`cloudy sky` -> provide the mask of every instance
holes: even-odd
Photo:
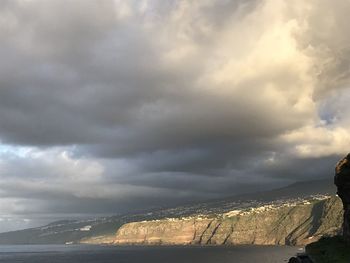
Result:
[[[209,0],[193,1],[159,0],[73,0],[2,0],[0,7],[0,232],[42,224],[57,219],[112,214],[152,207],[213,198],[286,185],[298,181],[331,177],[335,160],[350,150],[350,29],[348,25],[350,2],[346,0]]]

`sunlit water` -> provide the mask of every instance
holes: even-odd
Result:
[[[262,262],[267,263],[276,263],[287,262],[289,258],[298,252],[298,248],[294,247],[283,247],[269,246],[265,247],[249,246],[225,247],[123,247],[101,246],[69,245],[70,246],[58,245],[23,245],[19,246],[0,246],[0,263],[41,263],[45,262],[50,263],[134,263],[138,262],[147,263],[193,263],[197,262],[204,263],[258,263]]]

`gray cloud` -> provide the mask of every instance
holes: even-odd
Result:
[[[288,1],[98,1],[2,1],[0,13],[0,131],[0,183],[0,194],[7,202],[0,202],[0,207],[7,215],[32,216],[40,212],[47,215],[109,213],[157,205],[169,205],[184,201],[213,198],[242,192],[274,187],[295,181],[330,176],[332,164],[350,147],[349,118],[343,113],[348,111],[349,52],[346,8],[348,4],[343,1],[313,1],[301,4]]]

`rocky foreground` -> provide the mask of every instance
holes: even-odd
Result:
[[[350,153],[342,159],[336,164],[334,182],[337,187],[337,193],[339,197],[342,201],[343,206],[342,235],[331,237],[324,236],[319,240],[306,246],[306,251],[308,255],[314,262],[321,263],[326,263],[330,262],[335,263],[346,263],[350,262],[349,241],[350,243]],[[289,262],[295,262],[296,258],[292,258]]]
[[[332,236],[339,233],[342,222],[342,205],[340,199],[335,197],[330,197],[314,198],[310,200],[300,200],[278,205],[270,204],[254,208],[239,210],[235,210],[213,217],[200,215],[193,217],[175,218],[127,223],[119,228],[112,243],[116,244],[159,245],[159,244],[166,245],[230,245],[245,244],[268,245],[304,245],[315,241],[319,239],[323,236]],[[84,241],[89,243],[89,239]]]
[[[306,246],[306,251],[308,255],[312,258],[314,262],[321,263],[350,263],[350,254],[349,245],[344,238],[340,236],[335,237],[326,237],[322,238],[318,241],[313,243]]]

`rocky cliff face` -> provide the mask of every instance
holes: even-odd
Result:
[[[309,243],[314,241],[325,235],[333,235],[337,234],[342,223],[342,204],[338,197],[333,197],[322,200],[302,201],[303,202],[285,204],[277,206],[270,205],[244,210],[237,210],[213,217],[198,216],[192,217],[173,219],[167,219],[148,221],[128,223],[124,225],[118,230],[113,243],[116,244],[135,244],[150,245],[161,244],[168,245],[209,244],[222,245],[245,244],[268,245],[299,245]]]
[[[344,212],[343,225],[343,235],[344,239],[350,242],[350,152],[349,154],[338,162],[335,168],[335,173],[334,182],[337,187],[337,192],[340,198],[342,199]]]

